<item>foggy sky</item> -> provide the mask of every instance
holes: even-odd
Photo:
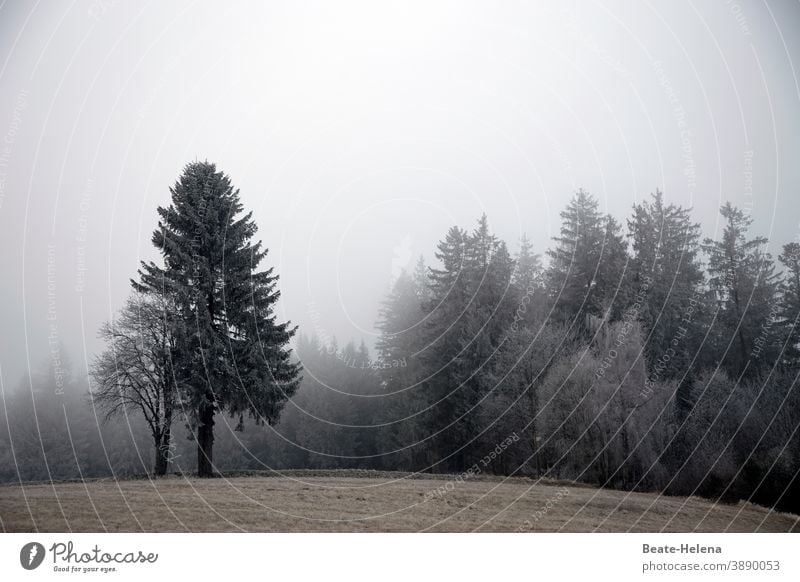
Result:
[[[6,390],[53,355],[69,355],[75,374],[85,374],[86,360],[100,347],[95,330],[123,304],[140,259],[157,258],[149,242],[157,221],[156,206],[169,203],[169,190],[187,161],[207,159],[229,174],[260,228],[258,236],[270,250],[264,266],[276,266],[283,295],[278,318],[293,320],[305,334],[373,342],[378,307],[394,276],[422,254],[432,263],[434,246],[452,224],[470,228],[484,211],[494,231],[512,246],[526,232],[541,254],[559,229],[559,211],[578,187],[599,197],[603,208],[624,223],[632,204],[660,187],[668,200],[691,207],[709,237],[719,233],[718,207],[726,199],[753,212],[756,233],[771,237],[773,252],[800,233],[800,93],[795,72],[800,54],[800,6],[797,2],[741,3],[730,1],[658,3],[619,2],[551,3],[336,2],[251,4],[196,2],[143,3],[94,0],[60,4],[5,1],[0,7],[0,293],[0,372]]]

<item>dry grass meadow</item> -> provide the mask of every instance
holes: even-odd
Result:
[[[698,498],[663,497],[654,494],[595,489],[570,483],[536,482],[526,479],[479,479],[457,482],[443,478],[411,478],[398,474],[355,475],[347,472],[315,473],[293,472],[283,476],[239,476],[208,480],[175,476],[153,481],[146,479],[120,481],[106,480],[49,484],[0,486],[0,525],[5,532],[186,532],[246,531],[251,532],[470,532],[564,531],[577,532],[661,532],[781,532],[800,531],[800,517],[777,512],[746,503],[725,505]]]

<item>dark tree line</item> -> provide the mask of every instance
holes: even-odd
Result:
[[[92,400],[103,412],[138,412],[133,416],[113,416],[97,430],[118,434],[123,419],[137,418],[131,437],[141,444],[149,439],[156,451],[155,472],[196,471],[204,475],[235,469],[267,470],[288,468],[386,470],[459,473],[479,464],[482,472],[573,479],[602,486],[751,501],[799,512],[800,400],[800,244],[785,244],[776,263],[765,249],[766,239],[750,234],[751,217],[728,203],[720,209],[725,228],[717,239],[704,239],[689,210],[667,202],[659,192],[634,207],[623,228],[588,192],[578,191],[561,214],[562,226],[543,262],[525,237],[514,254],[491,231],[484,215],[471,231],[452,226],[435,249],[435,263],[428,268],[421,258],[413,272],[399,275],[380,312],[375,356],[364,345],[327,343],[298,334],[295,354],[286,347],[295,329],[276,321],[272,309],[278,297],[276,274],[256,269],[267,253],[251,241],[256,229],[227,178],[209,164],[191,164],[172,190],[172,206],[159,209],[160,222],[152,240],[163,256],[163,265],[143,264],[133,297],[116,319],[101,330],[109,349],[94,362]],[[61,451],[47,456],[74,459],[62,473],[120,468],[135,472],[138,462],[88,459]],[[27,439],[12,421],[7,432],[18,442]],[[32,459],[49,447],[22,447]],[[27,395],[11,406],[30,406]]]
[[[490,233],[485,216],[471,233],[452,227],[438,247],[436,268],[399,279],[382,312],[379,360],[403,358],[414,364],[400,370],[385,366],[378,369],[387,393],[405,395],[397,405],[388,441],[410,447],[403,467],[419,471],[463,472],[511,433],[521,437],[491,468],[497,472],[571,478],[605,486],[747,499],[797,510],[800,451],[797,375],[800,370],[798,326],[800,278],[800,244],[787,243],[779,257],[780,270],[765,248],[767,239],[750,235],[750,216],[727,203],[721,210],[725,226],[719,239],[701,239],[700,225],[692,221],[689,209],[666,203],[661,192],[634,206],[625,234],[615,219],[600,212],[596,199],[580,190],[562,213],[562,226],[543,269],[526,240],[516,257],[510,257],[505,244]]]

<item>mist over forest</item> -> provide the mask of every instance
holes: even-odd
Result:
[[[791,532],[800,529],[800,129],[800,9],[798,1],[635,2],[615,0],[489,3],[454,0],[254,2],[77,0],[63,4],[7,0],[0,7],[0,532],[287,532]],[[778,556],[766,552],[724,557],[760,569]],[[472,578],[484,571],[469,561]]]
[[[800,457],[798,375],[800,368],[800,243],[785,241],[777,258],[766,251],[768,240],[752,230],[749,212],[726,203],[719,209],[724,226],[718,239],[704,238],[689,209],[675,204],[658,190],[634,206],[628,216],[603,215],[593,194],[578,189],[561,213],[560,233],[547,249],[535,249],[530,240],[504,241],[494,235],[487,215],[443,233],[430,265],[421,256],[412,270],[400,270],[385,298],[376,325],[381,332],[375,349],[274,321],[273,304],[280,292],[279,274],[270,269],[268,251],[249,241],[257,232],[228,177],[212,164],[192,162],[172,189],[172,205],[160,209],[152,244],[164,250],[165,266],[143,262],[127,305],[99,331],[108,348],[94,359],[89,376],[79,373],[67,355],[50,360],[3,399],[0,480],[25,482],[197,472],[205,460],[211,472],[324,469],[506,475],[575,480],[603,487],[748,501],[797,512]],[[169,324],[179,308],[167,282],[169,268],[182,272],[185,287],[203,288],[203,278],[180,262],[188,257],[168,250],[186,243],[194,262],[206,240],[217,243],[234,266],[240,263],[230,241],[241,228],[246,272],[265,259],[244,295],[260,310],[242,312],[265,325],[254,344],[265,351],[269,377],[256,376],[251,386],[240,375],[252,353],[232,351],[237,372],[221,381],[241,385],[241,395],[215,386],[216,429],[206,458],[201,455],[204,401],[183,387],[199,371],[180,370],[181,332]],[[224,238],[207,231],[190,238],[185,216],[204,228],[218,219],[231,231]],[[233,318],[236,288],[227,278],[225,318]],[[213,348],[200,344],[204,368]],[[292,339],[293,350],[277,348]]]

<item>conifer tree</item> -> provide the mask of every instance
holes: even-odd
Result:
[[[634,205],[633,216],[627,221],[632,253],[630,268],[630,308],[642,324],[645,342],[645,355],[652,382],[676,378],[683,381],[678,393],[678,401],[681,406],[689,406],[689,389],[693,375],[689,367],[702,342],[705,317],[707,313],[703,289],[704,276],[699,260],[700,225],[691,221],[689,210],[673,204],[665,204],[663,194],[657,190],[650,200]]]
[[[412,276],[412,279],[421,307],[425,305],[430,300],[429,277],[429,270],[425,263],[424,257],[420,255],[415,266]]]
[[[380,370],[390,392],[407,387],[410,380],[408,366],[410,362],[413,370],[413,361],[417,350],[421,349],[420,343],[423,314],[420,293],[414,279],[403,270],[394,283],[391,292],[384,302],[379,312],[377,327],[381,332],[376,345],[380,360],[387,365]]]
[[[443,240],[439,242],[435,256],[440,264],[440,268],[430,268],[428,276],[428,300],[423,306],[425,313],[423,332],[424,351],[419,355],[424,366],[422,399],[427,411],[420,419],[426,440],[424,453],[420,455],[425,466],[435,466],[439,471],[456,470],[457,461],[442,462],[442,458],[461,446],[461,434],[451,425],[463,412],[463,391],[458,391],[465,374],[460,356],[463,346],[465,320],[464,315],[470,299],[466,266],[468,234],[458,227],[452,226]]]
[[[714,294],[719,311],[716,337],[717,347],[724,366],[734,379],[746,371],[748,376],[754,375],[771,364],[776,354],[778,326],[774,325],[779,280],[771,256],[762,250],[767,241],[765,237],[747,238],[747,232],[752,222],[752,218],[727,202],[720,211],[725,221],[725,226],[720,240],[705,239],[703,247],[708,256],[709,285]]]
[[[425,391],[430,411],[426,425],[429,433],[440,434],[434,445],[437,459],[446,458],[439,468],[446,470],[460,470],[467,466],[477,444],[474,440],[478,433],[479,412],[478,403],[494,388],[495,368],[500,360],[500,348],[511,328],[516,298],[511,282],[514,264],[504,242],[498,240],[489,230],[488,221],[485,215],[479,219],[476,229],[468,234],[454,226],[439,245],[438,258],[442,268],[430,269],[429,282],[430,296],[426,310]]]
[[[381,416],[386,425],[382,433],[385,450],[402,450],[392,459],[410,468],[423,468],[425,464],[422,442],[426,427],[419,414],[424,409],[429,398],[420,382],[428,370],[428,361],[425,354],[427,335],[425,306],[429,305],[431,297],[427,266],[420,255],[412,275],[404,272],[397,278],[390,293],[381,306],[377,327],[381,333],[376,344],[380,363],[378,372],[386,398],[382,399]]]
[[[792,367],[800,366],[800,243],[792,242],[783,246],[782,252],[779,256],[779,260],[785,268],[781,297],[780,312],[786,332],[786,340],[785,361]]]
[[[209,162],[189,163],[171,190],[171,205],[158,208],[159,222],[151,241],[163,256],[164,266],[143,262],[134,288],[145,293],[165,293],[177,308],[169,315],[178,348],[174,365],[178,387],[189,406],[196,431],[198,475],[206,477],[215,475],[212,458],[214,415],[220,410],[238,418],[241,427],[245,413],[259,422],[276,423],[285,401],[295,393],[299,380],[299,366],[292,361],[290,351],[286,346],[296,329],[276,320],[274,308],[280,294],[276,287],[278,278],[271,269],[257,270],[267,253],[260,242],[252,242],[257,230],[251,213],[244,214],[238,190],[234,189],[229,178]]]
[[[578,330],[585,329],[586,316],[618,318],[624,308],[624,303],[618,296],[626,266],[626,245],[619,233],[620,227],[612,217],[603,215],[599,212],[597,200],[585,190],[578,190],[561,215],[563,220],[559,238],[555,237],[556,247],[547,251],[551,260],[548,272],[548,290],[557,315],[563,320],[576,326]]]
[[[442,268],[430,268],[428,278],[428,301],[423,306],[426,316],[426,345],[430,345],[432,349],[427,351],[425,355],[434,364],[438,362],[443,365],[450,364],[460,351],[458,327],[469,300],[465,265],[466,233],[456,226],[450,228],[444,240],[438,244],[435,256]]]
[[[527,236],[523,235],[520,240],[520,249],[515,258],[515,267],[513,277],[513,282],[522,292],[537,287],[540,283],[541,272],[542,268],[541,263],[540,256],[533,251],[533,244]]]

